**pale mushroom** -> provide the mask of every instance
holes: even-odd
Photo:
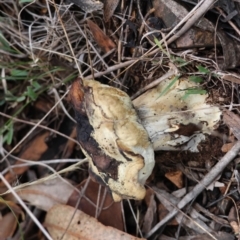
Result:
[[[179,78],[168,90],[163,96],[159,96],[169,85],[172,80],[168,79],[159,84],[159,85],[143,94],[133,101],[135,107],[141,120],[143,125],[146,129],[153,144],[154,150],[172,150],[188,150],[194,152],[198,152],[198,146],[201,141],[205,140],[205,134],[211,134],[218,125],[222,113],[220,109],[216,106],[211,105],[206,102],[208,94],[191,94],[186,98],[184,98],[185,90],[190,89],[199,88],[199,84],[191,81],[185,78]]]
[[[144,184],[151,173],[154,166],[154,151],[147,132],[139,119],[128,95],[119,89],[105,85],[93,80],[78,80],[73,83],[70,93],[71,100],[75,109],[78,133],[78,140],[84,152],[89,160],[90,173],[100,182],[104,183],[111,190],[113,198],[116,201],[126,198],[138,199],[139,200],[144,198],[145,192]]]

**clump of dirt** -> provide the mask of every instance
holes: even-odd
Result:
[[[213,136],[207,136],[205,141],[201,142],[199,145],[199,152],[194,152],[184,151],[180,152],[176,151],[162,151],[156,152],[155,158],[156,160],[156,164],[161,173],[165,174],[166,172],[179,170],[179,164],[185,167],[191,167],[196,168],[206,169],[206,164],[210,164],[212,166],[225,154],[220,150],[223,144],[223,140],[219,137]]]

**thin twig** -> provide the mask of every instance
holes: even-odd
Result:
[[[100,77],[104,75],[105,74],[109,73],[116,70],[130,65],[137,61],[138,60],[131,60],[121,63],[118,64],[107,68],[105,71],[94,73],[94,77],[97,78],[95,77]],[[86,79],[92,79],[93,76],[91,75],[93,74],[89,75],[83,78]]]

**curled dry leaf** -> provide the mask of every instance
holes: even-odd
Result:
[[[72,84],[70,92],[71,101],[75,110],[78,131],[77,136],[83,151],[89,159],[90,172],[95,179],[109,187],[112,192],[113,199],[118,202],[123,198],[143,199],[146,191],[144,187],[144,183],[151,173],[154,166],[154,152],[147,132],[142,125],[139,119],[128,95],[119,89],[105,85],[93,80],[82,80],[79,79]]]
[[[18,218],[19,214],[15,213],[14,215],[12,212],[8,212],[1,220],[0,218],[0,240],[4,240],[8,238],[12,237],[13,234],[16,229],[17,225]]]
[[[20,153],[19,158],[27,160],[38,161],[41,157],[44,152],[48,149],[46,142],[45,142],[50,133],[45,131],[41,134],[35,137],[27,146],[24,150]],[[22,166],[24,167],[19,167],[11,169],[5,176],[5,177],[8,181],[10,183],[15,180],[16,180],[17,176],[24,173],[30,167],[26,166]],[[15,162],[15,166],[21,164],[23,163],[21,162],[23,161],[19,160]],[[0,187],[2,187],[6,185],[4,183],[0,181]]]
[[[165,174],[165,177],[169,180],[176,186],[180,189],[183,188],[183,175],[182,171],[177,171],[173,172],[169,172]]]
[[[221,149],[221,151],[225,153],[231,150],[231,149],[235,144],[235,142],[233,142],[224,144],[223,145]]]
[[[47,214],[44,225],[48,230],[53,239],[71,240],[84,239],[113,240],[111,239],[122,240],[137,240],[140,238],[135,237],[111,227],[107,227],[97,221],[95,218],[91,217],[79,210],[76,210],[74,207],[62,205],[56,205],[51,208]]]
[[[144,199],[147,206],[147,210],[143,220],[142,229],[143,233],[148,233],[156,223],[157,219],[157,204],[155,199],[155,195],[153,191],[151,189],[147,189],[147,193],[146,194],[145,199]]]
[[[69,198],[73,192],[75,187],[71,187],[71,184],[66,182],[61,179],[57,177],[58,178],[51,179],[42,183],[27,186],[27,187],[17,190],[18,194],[22,199],[39,208],[43,210],[48,211],[53,205],[58,204],[66,204]]]
[[[102,50],[106,53],[112,50],[112,49],[116,48],[116,46],[115,44],[95,23],[88,19],[87,22],[90,29],[94,38],[94,39],[98,45],[102,48]]]
[[[96,217],[98,221],[106,226],[111,226],[117,229],[122,230],[124,229],[124,225],[122,215],[121,202],[113,202],[112,196],[109,192],[105,192],[106,188],[93,181],[91,179],[88,181],[84,180],[80,185],[76,186],[80,191],[84,191],[84,196],[80,198],[80,193],[75,190],[69,198],[67,205],[74,207],[76,207],[80,210],[92,217]],[[101,199],[101,204],[99,203],[99,199]],[[114,218],[111,217],[114,213]],[[87,187],[85,185],[87,181]],[[81,199],[79,202],[79,198]]]
[[[218,107],[206,103],[207,94],[190,94],[185,97],[186,90],[199,87],[199,84],[188,80],[189,79],[180,78],[175,83],[170,86],[171,81],[168,79],[162,82],[156,87],[146,92],[134,100],[133,103],[136,109],[144,127],[145,127],[153,144],[154,150],[188,150],[194,152],[198,152],[198,144],[205,139],[205,134],[211,134],[217,125],[220,119],[222,113]],[[164,92],[166,94],[160,94]]]

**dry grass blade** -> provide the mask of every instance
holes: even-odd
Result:
[[[111,239],[138,240],[139,238],[129,235],[111,227],[107,227],[98,222],[96,219],[91,217],[79,210],[75,211],[75,209],[69,206],[61,205],[55,205],[48,213],[44,224],[51,234],[55,240],[59,238],[75,240],[76,239],[97,239],[102,240]],[[68,222],[73,222],[69,227]],[[72,218],[73,214],[75,216]]]

